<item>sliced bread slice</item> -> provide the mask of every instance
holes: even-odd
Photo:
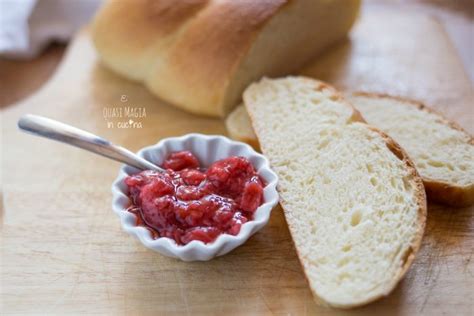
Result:
[[[359,92],[347,95],[348,100],[359,110],[368,123],[381,129],[395,139],[407,152],[415,164],[418,171],[422,177],[429,200],[451,206],[460,207],[474,205],[474,139],[460,127],[419,102],[402,98],[369,93]],[[227,118],[226,125],[231,138],[249,143],[258,149],[258,140],[251,126],[250,120],[244,106],[240,106]]]
[[[228,115],[225,121],[226,128],[228,133],[231,138],[239,141],[244,142],[249,144],[256,149],[260,148],[257,137],[253,129],[251,122],[244,104],[240,104]]]
[[[243,104],[240,104],[237,108],[228,115],[225,122],[227,130],[231,138],[247,143],[259,151],[259,144],[256,136],[254,132],[249,118],[246,110]]]
[[[313,293],[319,303],[341,308],[349,308],[365,304],[390,293],[410,266],[420,245],[426,218],[426,199],[421,179],[405,153],[392,139],[376,129],[365,124],[356,110],[333,88],[319,81],[300,77],[289,77],[275,80],[264,79],[252,85],[244,92],[244,102],[263,152],[270,160],[272,167],[279,177],[280,200],[299,257]]]
[[[362,114],[368,123],[381,129],[395,139],[407,152],[413,160],[418,171],[423,178],[425,189],[430,200],[453,206],[468,206],[474,204],[474,139],[458,125],[449,121],[420,102],[401,98],[378,94],[359,92],[347,95],[348,100],[353,103]]]

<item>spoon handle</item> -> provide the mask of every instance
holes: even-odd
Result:
[[[93,134],[63,123],[45,117],[28,114],[21,117],[18,123],[18,127],[23,130],[30,133],[47,138],[55,140],[84,149],[89,151],[112,159],[126,164],[133,167],[143,170],[149,169],[163,172],[163,169],[150,162],[130,151],[122,147],[113,144],[107,140]]]

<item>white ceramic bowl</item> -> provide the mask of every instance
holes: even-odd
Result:
[[[141,172],[137,169],[129,166],[123,166],[112,186],[113,200],[113,210],[120,217],[122,226],[125,231],[139,239],[145,246],[166,256],[178,258],[184,261],[206,261],[225,254],[244,243],[251,236],[268,223],[272,208],[278,203],[278,194],[276,190],[277,176],[270,168],[268,160],[262,155],[254,151],[249,145],[231,140],[222,136],[213,136],[198,134],[189,134],[184,136],[163,139],[158,144],[143,148],[137,154],[160,166],[164,159],[172,152],[184,150],[189,150],[198,158],[202,166],[207,167],[215,161],[232,156],[242,156],[248,158],[265,184],[264,191],[264,201],[254,214],[254,219],[243,224],[238,235],[221,234],[214,242],[207,244],[200,241],[192,241],[185,245],[179,245],[173,240],[165,237],[153,239],[149,230],[143,227],[136,226],[136,216],[126,210],[130,204],[127,187],[124,183],[125,176]]]

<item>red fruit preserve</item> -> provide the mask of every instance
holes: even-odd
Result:
[[[128,176],[125,180],[132,203],[128,210],[137,215],[137,225],[142,225],[151,230],[154,238],[165,237],[174,239],[178,244],[183,245],[195,240],[199,240],[205,243],[209,243],[213,241],[221,234],[237,235],[243,223],[253,219],[254,212],[263,202],[263,183],[252,165],[246,158],[234,156],[214,162],[207,170],[201,168],[198,159],[189,151],[173,152],[161,166],[166,169],[165,173],[147,170],[135,175]]]

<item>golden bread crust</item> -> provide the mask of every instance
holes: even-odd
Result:
[[[224,117],[235,105],[246,85],[264,75],[276,72],[286,74],[294,70],[286,64],[300,66],[324,48],[343,37],[355,21],[360,4],[360,0],[270,0],[248,1],[224,0],[215,1],[205,0],[122,0],[107,2],[94,19],[91,31],[93,41],[103,63],[116,72],[130,79],[142,82],[156,95],[165,101],[196,114]],[[270,36],[275,26],[280,30],[288,30],[289,34],[284,34],[288,45],[280,45],[278,36]],[[315,44],[321,38],[321,45],[302,45],[296,40],[291,40],[310,36]],[[308,23],[296,24],[304,8],[312,8],[305,19]],[[331,33],[312,32],[311,28],[331,28]],[[324,19],[325,10],[332,14],[330,19]],[[268,45],[272,47],[266,51]]]
[[[199,0],[174,1],[170,0],[122,0],[108,2],[99,12],[94,20],[92,30],[93,41],[104,63],[116,72],[135,80],[144,82],[155,93],[163,99],[197,114],[224,116],[222,105],[230,80],[253,43],[260,30],[289,0],[238,1],[230,0],[215,1]]]

